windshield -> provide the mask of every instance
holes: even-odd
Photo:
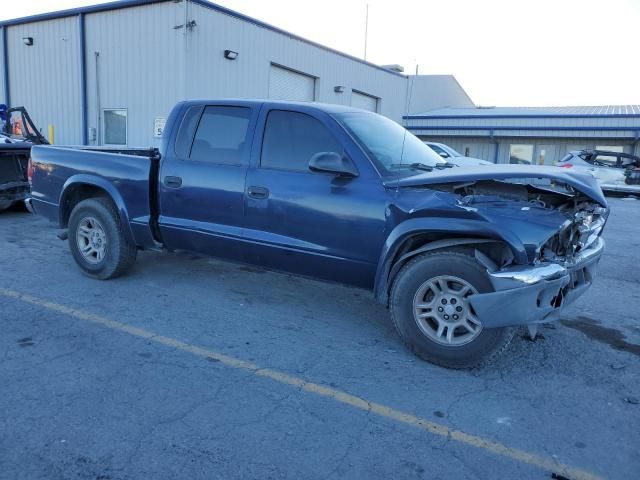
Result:
[[[423,170],[447,164],[442,158],[415,136],[394,121],[380,115],[364,112],[339,113],[334,115],[341,123],[356,139],[367,152],[378,168],[379,172],[383,175],[397,175],[399,170]]]

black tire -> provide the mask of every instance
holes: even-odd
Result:
[[[0,199],[0,212],[1,212],[8,209],[12,206],[14,202],[13,201],[5,200]]]
[[[70,216],[68,232],[68,241],[72,255],[84,274],[90,277],[103,280],[118,277],[130,269],[135,262],[137,254],[137,247],[128,240],[123,231],[119,216],[112,202],[106,198],[93,198],[82,201],[76,205]],[[78,231],[81,223],[88,219],[95,219],[99,224],[106,240],[106,244],[102,258],[89,261],[80,250]]]
[[[460,250],[445,250],[418,255],[403,266],[394,281],[390,296],[390,310],[392,319],[397,332],[409,349],[422,359],[447,368],[464,369],[479,367],[489,363],[506,349],[514,336],[516,330],[510,327],[489,329],[484,327],[477,336],[464,345],[443,345],[430,338],[419,326],[414,311],[414,298],[421,286],[431,279],[440,276],[456,277],[463,280],[476,289],[479,294],[493,291],[484,267],[477,262],[471,252]]]

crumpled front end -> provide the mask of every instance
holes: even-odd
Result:
[[[574,301],[590,287],[595,276],[597,266],[605,247],[604,239],[597,238],[592,245],[575,255],[571,261],[561,262],[543,262],[533,266],[519,266],[488,273],[495,290],[494,292],[470,296],[469,301],[478,317],[486,328],[543,323],[557,320],[564,309]]]
[[[533,264],[512,266],[487,272],[495,291],[491,293],[480,294],[469,297],[469,301],[479,318],[487,328],[543,323],[557,320],[565,308],[573,302],[590,287],[595,276],[597,266],[605,248],[605,243],[601,236],[609,210],[594,204],[585,203],[576,207],[573,217],[565,222],[560,229],[536,250],[536,258]]]

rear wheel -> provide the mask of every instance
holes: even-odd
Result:
[[[125,236],[116,210],[111,201],[105,198],[92,198],[78,203],[73,210],[70,217],[68,238],[70,249],[75,260],[85,274],[93,278],[102,279],[114,278],[126,272],[134,264],[138,249]]]
[[[392,318],[399,335],[411,350],[419,357],[430,362],[450,368],[472,368],[489,362],[507,348],[515,332],[514,328],[485,328],[474,312],[468,300],[471,295],[492,292],[492,287],[484,269],[469,252],[457,251],[441,251],[419,255],[408,262],[398,274],[391,289],[390,308]]]

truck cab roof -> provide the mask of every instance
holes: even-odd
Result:
[[[264,99],[194,99],[181,102],[182,105],[190,106],[205,105],[226,105],[247,106],[258,107],[266,104],[280,106],[283,108],[292,107],[302,107],[306,109],[313,109],[331,114],[336,113],[359,112],[368,112],[365,110],[359,109],[355,107],[344,105],[331,104],[318,102],[310,102]]]

